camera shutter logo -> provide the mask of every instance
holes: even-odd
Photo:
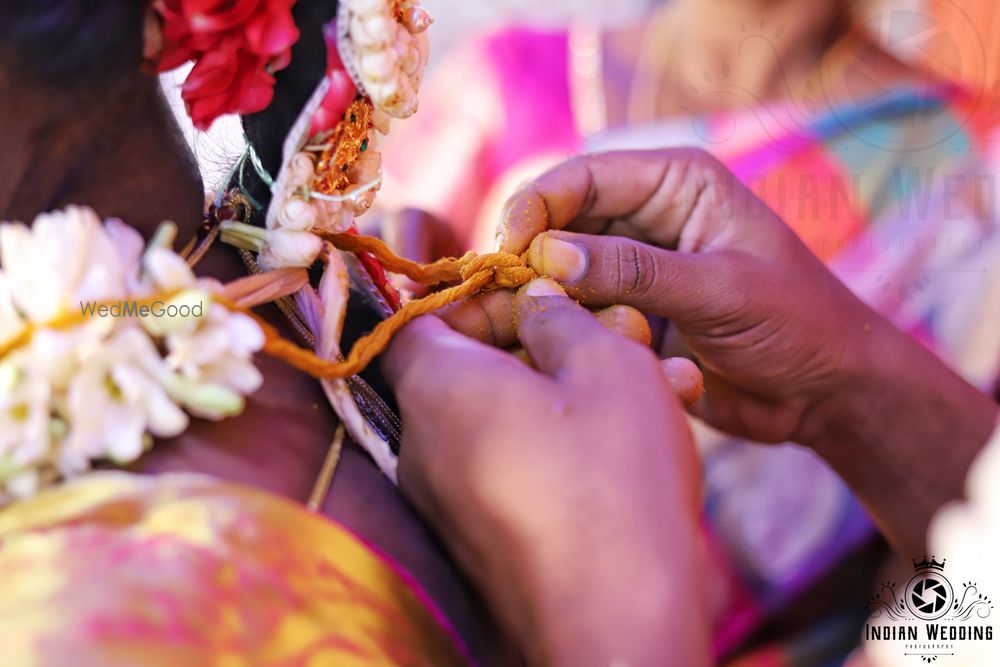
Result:
[[[951,584],[943,573],[946,561],[938,562],[932,558],[919,563],[914,562],[916,574],[906,586],[904,599],[908,609],[913,616],[924,621],[932,621],[943,617],[949,610],[954,600],[954,592]]]

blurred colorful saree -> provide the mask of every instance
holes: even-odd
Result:
[[[272,494],[198,475],[174,474],[153,477],[105,471],[0,510],[0,627],[0,653],[3,665],[67,666],[310,666],[394,665],[437,666],[468,664],[456,638],[411,580],[345,528]]]

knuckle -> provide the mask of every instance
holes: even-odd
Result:
[[[687,149],[682,159],[677,162],[684,173],[683,181],[698,195],[712,194],[717,195],[725,186],[731,182],[730,172],[716,157],[700,149]]]
[[[551,168],[535,180],[534,184],[548,185],[561,182],[578,174],[588,172],[593,158],[587,155],[578,155],[566,159]]]
[[[627,356],[625,340],[608,332],[601,331],[590,337],[585,343],[576,346],[567,354],[567,364],[574,366],[590,366],[604,371],[617,367]]]
[[[655,293],[660,279],[658,265],[651,249],[644,244],[636,242],[623,242],[615,243],[614,257],[615,271],[617,278],[617,292],[633,301],[644,302]]]
[[[655,151],[657,158],[668,165],[675,165],[686,170],[694,170],[707,173],[728,173],[726,167],[713,155],[702,148],[690,146],[682,146],[678,147],[662,148]]]
[[[685,162],[692,168],[708,173],[728,173],[726,167],[713,155],[704,149],[696,147],[683,147],[675,149],[677,158]]]
[[[615,356],[607,349],[589,342],[585,344],[576,345],[565,353],[564,364],[567,368],[591,370],[596,369],[602,370],[615,362]]]
[[[635,342],[616,334],[608,332],[602,335],[593,337],[584,344],[579,345],[566,356],[567,366],[585,369],[593,387],[605,391],[609,385],[623,389],[640,386],[648,389],[664,382],[658,360],[652,351]],[[602,381],[596,385],[591,381],[596,377]]]

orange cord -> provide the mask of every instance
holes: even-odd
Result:
[[[283,337],[276,328],[254,313],[222,295],[212,295],[212,299],[233,311],[244,312],[256,321],[265,334],[265,352],[319,379],[339,379],[356,375],[387,348],[393,336],[413,319],[480,292],[506,288],[516,288],[537,277],[536,272],[528,266],[522,258],[509,253],[499,252],[480,255],[469,253],[460,258],[445,258],[429,264],[420,264],[395,255],[384,242],[376,238],[347,234],[327,234],[322,237],[341,250],[354,253],[372,253],[388,272],[404,275],[421,284],[432,285],[458,280],[463,282],[408,303],[376,326],[372,332],[359,339],[344,360],[327,360]],[[12,350],[28,343],[38,328],[65,328],[82,323],[89,315],[82,309],[78,312],[68,313],[41,327],[30,324],[16,336],[0,345],[0,359]],[[137,301],[137,305],[149,304],[174,297],[180,290],[172,290]]]
[[[460,279],[462,283],[409,302],[392,315],[378,324],[372,332],[359,339],[343,361],[326,360],[282,337],[276,329],[257,315],[249,313],[258,323],[266,335],[265,352],[317,378],[330,379],[345,378],[358,373],[387,348],[393,336],[408,323],[419,316],[431,313],[445,306],[483,291],[518,287],[537,277],[536,272],[525,264],[523,259],[510,253],[501,252],[479,255],[468,253],[461,258],[446,258],[430,264],[420,264],[395,255],[384,242],[376,238],[347,234],[329,234],[322,236],[340,250],[356,253],[367,252],[375,256],[387,271],[403,275],[422,284],[432,285]]]
[[[38,325],[28,322],[18,334],[0,344],[0,360],[15,349],[28,344],[37,330],[42,329],[66,329],[83,323],[94,316],[94,312],[103,306],[111,306],[121,303],[122,299],[111,301],[89,304],[85,308],[82,303],[79,309],[63,313],[44,325]],[[178,289],[172,289],[141,299],[130,301],[130,308],[150,307],[161,301],[167,301],[176,296],[184,290]]]

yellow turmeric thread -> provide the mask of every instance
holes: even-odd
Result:
[[[30,343],[35,333],[41,329],[65,329],[82,324],[93,317],[95,312],[103,306],[109,306],[119,303],[121,299],[99,303],[88,304],[86,308],[81,303],[78,310],[65,311],[50,321],[42,325],[29,322],[14,336],[0,344],[0,360],[16,348],[22,347]],[[144,298],[135,300],[134,305],[136,309],[146,306],[152,306],[161,301],[168,301],[183,290],[177,289],[171,289]]]
[[[417,282],[430,285],[461,279],[462,283],[409,302],[388,318],[379,323],[372,332],[359,339],[344,360],[326,360],[282,337],[275,328],[258,316],[251,313],[266,335],[264,351],[315,377],[327,379],[343,378],[357,374],[386,349],[393,336],[408,323],[417,317],[434,312],[444,306],[484,291],[519,287],[538,276],[518,255],[501,252],[479,255],[469,253],[461,258],[448,258],[424,265],[397,256],[379,239],[348,234],[330,234],[323,237],[339,249],[355,253],[368,252],[375,256],[387,271],[404,275]]]
[[[508,288],[517,288],[538,276],[518,255],[502,252],[479,255],[468,253],[460,258],[446,258],[430,264],[420,264],[397,256],[379,239],[348,234],[329,234],[322,236],[340,250],[356,253],[372,253],[389,272],[404,275],[421,284],[431,285],[460,280],[459,284],[409,302],[375,327],[373,331],[358,340],[344,360],[327,360],[283,337],[278,330],[258,315],[221,295],[212,295],[212,299],[233,311],[244,312],[256,321],[265,334],[264,351],[317,378],[338,379],[356,375],[387,348],[393,336],[413,319],[480,292]],[[44,325],[29,324],[14,337],[0,344],[0,358],[14,349],[29,343],[35,331],[41,328],[68,328],[84,322],[90,315],[81,308],[79,312],[69,312]],[[172,290],[137,301],[138,306],[172,298],[180,290]]]

